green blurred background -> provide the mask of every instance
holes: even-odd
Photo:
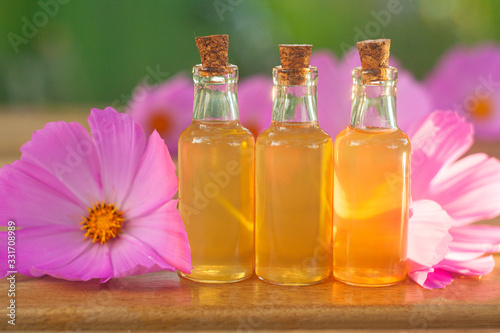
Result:
[[[239,65],[242,77],[260,72],[269,74],[272,67],[279,63],[277,43],[313,43],[315,50],[328,48],[340,56],[347,47],[362,39],[387,37],[392,39],[392,53],[399,58],[403,66],[412,71],[417,78],[425,77],[445,50],[458,43],[475,44],[486,41],[500,41],[500,1],[492,0],[403,0],[373,1],[226,0],[1,0],[0,8],[0,104],[21,104],[53,106],[59,104],[92,105],[100,108],[110,104],[124,106],[135,85],[152,73],[158,73],[148,82],[156,83],[182,71],[189,73],[193,65],[200,61],[194,41],[195,36],[222,33],[230,34],[230,62]]]

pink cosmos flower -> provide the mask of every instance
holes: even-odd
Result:
[[[350,123],[350,105],[348,109],[341,109],[345,104],[339,99],[344,98],[350,101],[352,82],[351,75],[346,78],[340,76],[340,70],[337,58],[331,51],[327,50],[314,51],[311,57],[310,65],[318,68],[317,98],[318,112],[318,122],[321,128],[327,132],[333,138]]]
[[[93,109],[89,117],[91,136],[81,124],[63,122],[49,123],[41,130],[34,132],[31,140],[21,147],[22,158],[11,165],[4,166],[0,171],[0,224],[5,227],[9,221],[14,221],[16,226],[16,257],[15,270],[24,275],[37,277],[45,274],[69,280],[87,280],[97,278],[104,282],[113,277],[120,277],[162,270],[180,270],[189,274],[192,267],[187,236],[181,218],[176,208],[177,200],[171,200],[177,190],[177,179],[175,169],[167,148],[157,132],[153,132],[148,140],[142,128],[128,115],[118,113],[110,107],[103,110]],[[1,251],[2,275],[13,269],[7,266],[6,251]],[[0,241],[2,248],[6,249],[7,238],[4,231]]]
[[[487,274],[493,270],[495,261],[491,255],[484,255],[500,251],[500,227],[485,225],[470,225],[474,222],[495,217],[500,214],[500,161],[485,154],[475,154],[459,159],[473,144],[473,126],[455,112],[436,111],[424,119],[420,127],[408,133],[412,143],[412,214],[409,225],[409,247],[408,251],[410,276],[414,281],[426,288],[442,288],[453,281],[453,274],[479,276]]]
[[[360,66],[360,59],[357,49],[352,49],[346,53],[339,63],[333,54],[326,50],[314,52],[311,58],[311,65],[318,67],[318,118],[321,127],[334,137],[350,123],[351,100],[352,90],[352,72],[355,68]],[[397,60],[391,56],[390,64],[398,68],[397,113],[397,124],[405,132],[409,130],[411,126],[420,122],[432,111],[431,101],[426,88],[413,77],[411,73],[402,68]]]
[[[238,86],[238,96],[239,112],[242,125],[251,131],[256,138],[261,132],[269,127],[271,123],[273,102],[272,99],[272,93],[273,85],[272,78],[261,74],[242,79]]]
[[[127,111],[144,129],[147,135],[156,130],[165,141],[169,149],[175,157],[177,153],[177,144],[180,133],[190,124],[192,119],[193,97],[193,82],[181,74],[174,77],[156,86],[151,86],[139,85],[135,90],[127,107]]]
[[[426,81],[436,109],[453,109],[468,117],[474,123],[477,137],[483,139],[500,139],[500,45],[483,45],[475,48],[456,47],[444,54],[433,72],[427,77]]]

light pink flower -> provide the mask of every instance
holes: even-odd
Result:
[[[256,138],[261,132],[269,127],[271,123],[273,102],[272,99],[272,93],[273,85],[272,78],[267,76],[258,74],[241,80],[238,86],[238,96],[239,112],[242,125],[251,131]]]
[[[103,110],[93,109],[89,117],[91,136],[81,124],[63,122],[49,123],[41,130],[34,132],[31,140],[21,147],[22,157],[11,165],[4,166],[0,171],[0,222],[5,227],[10,219],[16,224],[16,257],[15,270],[24,275],[37,277],[45,274],[69,280],[87,280],[97,278],[104,282],[112,278],[177,268],[186,273],[192,269],[188,241],[182,221],[176,208],[177,200],[172,200],[178,185],[175,169],[167,148],[156,131],[148,139],[142,129],[129,115],[118,113],[110,107]],[[7,267],[5,251],[1,251],[2,276],[12,268]],[[7,236],[3,231],[0,243],[6,250]]]
[[[192,120],[193,98],[193,82],[181,74],[174,77],[156,86],[139,85],[134,91],[126,110],[143,128],[149,136],[155,129],[165,141],[171,153],[175,156],[177,153],[177,144],[180,133],[189,126]]]
[[[492,256],[483,255],[498,252],[500,241],[500,227],[481,225],[469,225],[474,222],[495,217],[500,214],[500,161],[484,154],[475,154],[459,159],[473,144],[473,126],[455,112],[437,111],[427,117],[419,127],[408,133],[412,143],[412,209],[413,215],[410,219],[409,236],[410,277],[416,282],[426,288],[437,288],[444,287],[453,281],[453,273],[461,275],[481,276],[490,273],[494,266],[494,260]]]
[[[349,125],[350,121],[350,107],[345,109],[350,101],[352,82],[350,73],[347,78],[341,76],[338,61],[334,54],[328,50],[314,51],[311,57],[310,64],[318,68],[317,98],[318,110],[318,120],[319,126],[334,138],[340,131]],[[341,98],[349,100],[346,102],[342,101]]]
[[[352,72],[355,68],[360,66],[360,59],[357,49],[352,49],[346,53],[339,63],[333,54],[326,50],[314,52],[311,58],[311,65],[318,67],[318,117],[320,126],[324,129],[333,137],[350,124],[352,85]],[[425,87],[413,77],[411,73],[401,67],[395,58],[391,57],[390,64],[398,68],[397,103],[397,124],[404,131],[408,131],[413,125],[421,122],[432,110],[431,100]]]
[[[318,120],[320,127],[326,131],[334,139],[340,131],[347,127],[350,123],[352,80],[352,71],[354,67],[349,70],[344,62],[352,57],[344,58],[340,64],[335,55],[329,50],[314,51],[311,57],[310,64],[318,68],[318,79],[317,90],[318,96],[317,100],[318,106]]]
[[[463,46],[455,47],[444,54],[432,73],[427,77],[426,82],[433,100],[434,108],[439,109],[452,109],[469,118],[474,124],[477,137],[483,139],[500,139],[500,45],[482,45],[475,48],[467,48]]]

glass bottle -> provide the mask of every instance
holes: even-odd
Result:
[[[397,70],[391,66],[382,70],[384,77],[374,82],[368,79],[381,75],[380,70],[362,69],[358,67],[353,72],[353,99],[350,125],[336,136],[334,151],[334,277],[343,282],[355,285],[380,286],[394,284],[406,278],[408,214],[410,195],[410,141],[407,135],[396,126],[396,94]]]
[[[254,174],[255,170],[254,157],[255,140],[252,134],[240,125],[238,112],[237,91],[238,67],[228,64],[228,73],[208,77],[202,65],[194,66],[193,73],[195,92],[192,124],[181,133],[179,140],[179,209],[186,228],[191,248],[193,269],[190,274],[180,274],[192,280],[210,283],[236,282],[251,276],[253,272],[254,226]]]
[[[332,218],[332,175],[333,142],[330,136],[319,127],[317,117],[317,68],[310,66],[299,70],[287,69],[278,66],[273,69],[273,109],[271,126],[258,136],[256,147],[256,274],[261,279],[278,285],[305,285],[318,283],[331,276]],[[302,83],[293,85],[281,80],[282,75],[294,76],[296,71],[305,77]]]

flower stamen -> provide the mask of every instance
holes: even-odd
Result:
[[[109,240],[109,239],[114,238],[118,235],[125,220],[123,217],[123,213],[116,208],[114,204],[107,204],[104,202],[93,204],[93,208],[87,208],[89,212],[88,217],[82,217],[82,225],[81,230],[86,230],[84,237],[88,237],[94,242],[99,241],[101,245]]]
[[[160,112],[155,112],[151,117],[149,123],[150,121],[150,126],[153,130],[156,129],[158,133],[163,134],[167,133],[171,130],[172,126],[172,120],[168,114],[168,113],[163,112],[159,111]]]
[[[478,98],[478,99],[471,108],[470,106],[469,110],[472,118],[479,121],[485,121],[489,119],[493,116],[493,111],[494,109],[491,100],[488,98]]]

